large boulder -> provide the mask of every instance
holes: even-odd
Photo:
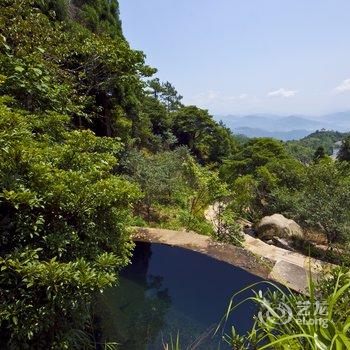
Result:
[[[295,236],[302,238],[304,237],[303,231],[301,227],[293,220],[287,218],[280,214],[272,214],[274,215],[263,217],[256,227],[258,237],[264,240],[270,240],[274,237],[287,238]]]

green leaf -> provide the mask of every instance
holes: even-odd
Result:
[[[20,73],[24,71],[25,69],[21,66],[16,66],[15,69],[15,71]]]
[[[32,68],[32,69],[37,76],[41,76],[43,72],[42,71],[41,69],[37,68]]]

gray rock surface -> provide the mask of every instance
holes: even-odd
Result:
[[[303,231],[301,227],[293,220],[287,218],[280,214],[272,214],[274,215],[264,217],[258,224],[256,228],[258,237],[262,239],[267,240],[273,239],[273,237],[286,238],[294,236],[300,237],[300,238],[304,237]]]
[[[285,261],[278,261],[273,268],[269,276],[269,278],[282,284],[292,289],[304,294],[308,294],[308,287],[310,275],[309,271],[305,268]],[[319,278],[319,274],[314,272],[310,274],[312,279],[315,283]]]

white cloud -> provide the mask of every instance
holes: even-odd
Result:
[[[225,101],[232,102],[240,100],[245,100],[249,97],[248,96],[246,93],[242,93],[242,94],[230,96],[221,96],[221,100],[225,102]]]
[[[298,92],[297,90],[287,90],[283,88],[281,88],[275,91],[272,91],[267,94],[268,97],[278,97],[287,98],[295,96]]]
[[[337,93],[341,93],[350,91],[350,79],[345,79],[340,85],[335,88],[335,92]]]
[[[220,93],[218,91],[210,90],[209,91],[203,92],[196,95],[192,98],[195,100],[203,102],[208,102],[212,101],[216,99],[220,96]]]
[[[248,95],[244,93],[243,93],[239,95],[238,94],[237,99],[241,99],[240,100],[248,98]]]
[[[227,95],[215,90],[208,90],[208,91],[200,93],[194,96],[193,96],[192,100],[203,103],[218,102],[233,102],[237,101],[246,100],[249,96],[245,93],[244,93],[237,95]]]

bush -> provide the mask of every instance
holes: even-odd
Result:
[[[214,237],[219,241],[232,244],[238,246],[242,246],[244,239],[243,230],[242,226],[238,221],[237,214],[232,211],[229,206],[228,208],[224,207],[222,203],[219,203],[219,207],[218,212],[216,216],[217,225],[216,230]]]
[[[3,347],[16,348],[26,346],[39,349],[48,348],[74,348],[89,317],[88,307],[92,294],[116,282],[118,270],[127,264],[132,246],[128,230],[133,202],[140,196],[137,187],[110,173],[117,163],[117,156],[121,148],[118,141],[107,138],[97,138],[91,131],[70,131],[67,117],[52,113],[36,115],[10,109],[2,102],[0,106],[0,230],[0,282],[1,286],[0,331]]]
[[[308,166],[300,189],[296,190],[292,187],[283,186],[279,187],[272,191],[274,198],[273,211],[285,214],[289,217],[293,218],[305,227],[311,227],[326,234],[329,242],[349,241],[350,237],[350,175],[348,167],[344,164],[336,163],[331,160],[326,159],[315,164]]]

